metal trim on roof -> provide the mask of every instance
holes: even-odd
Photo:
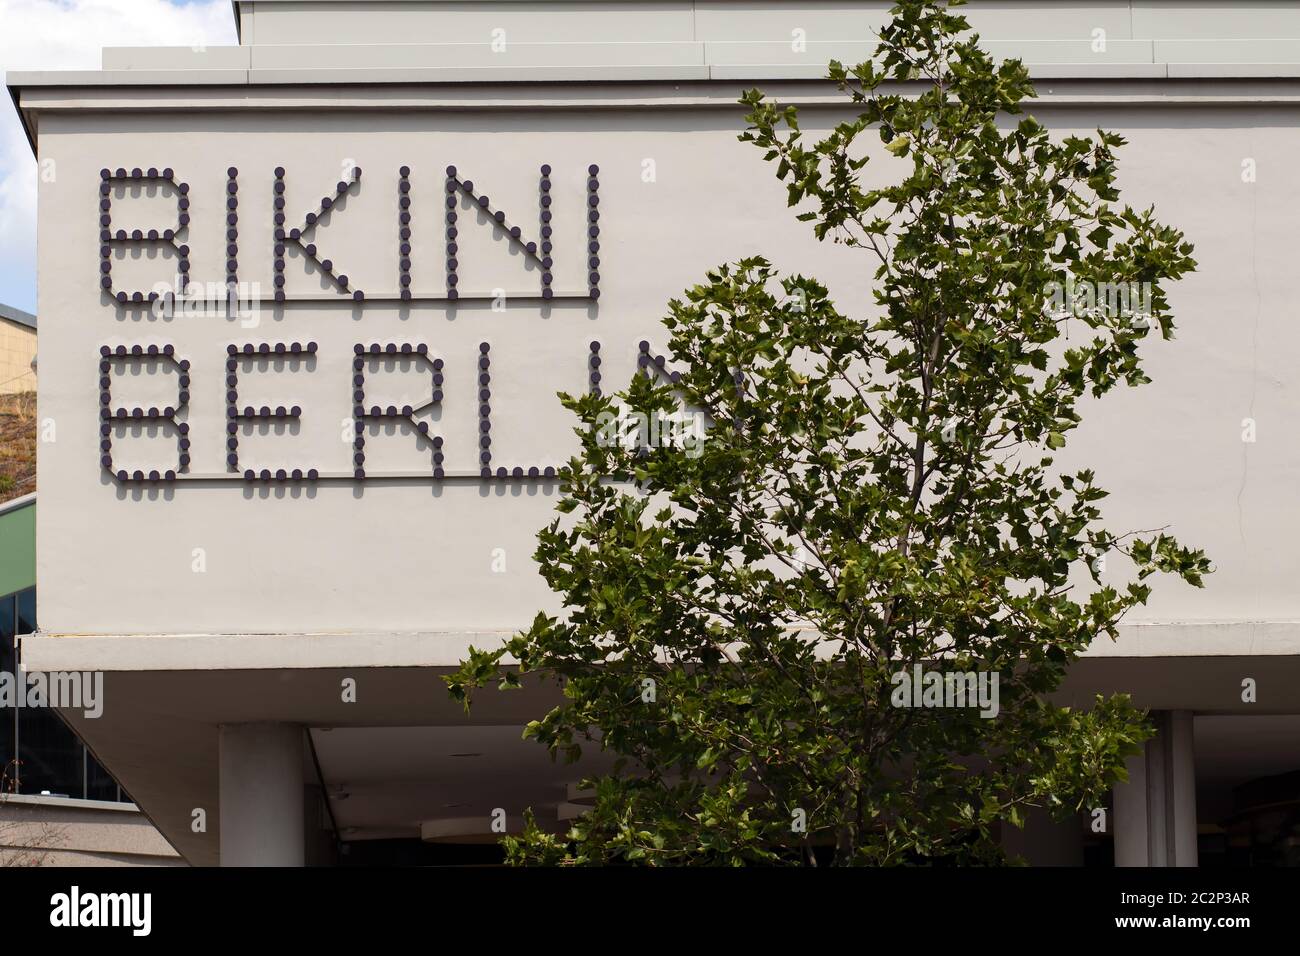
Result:
[[[0,319],[8,320],[32,329],[37,329],[37,317],[22,310],[0,303]]]

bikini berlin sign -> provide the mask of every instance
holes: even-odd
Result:
[[[195,475],[190,471],[192,442],[209,438],[193,434],[186,416],[192,389],[206,384],[191,381],[191,359],[171,343],[142,345],[108,341],[99,346],[100,465],[119,483],[167,483],[193,479],[272,482],[361,481],[388,478],[543,480],[555,477],[554,466],[503,466],[492,459],[491,344],[479,343],[476,369],[457,371],[458,385],[474,389],[477,399],[477,470],[453,472],[444,469],[443,439],[415,417],[440,406],[449,371],[429,343],[415,340],[353,343],[349,382],[353,438],[350,470],[251,467],[240,458],[239,432],[250,423],[296,423],[304,413],[302,407],[241,404],[240,377],[255,360],[271,360],[288,365],[312,361],[322,349],[316,341],[244,340],[227,343],[224,380],[210,384],[224,394],[225,436],[210,436],[225,443],[226,472]],[[355,311],[370,303],[397,304],[489,300],[502,293],[474,294],[459,290],[460,229],[485,227],[460,221],[458,210],[467,206],[529,263],[539,280],[537,289],[511,295],[516,299],[595,301],[599,296],[599,168],[587,167],[585,210],[585,246],[572,252],[585,260],[586,287],[577,291],[553,288],[551,166],[538,169],[536,223],[526,230],[453,166],[446,167],[442,214],[445,257],[445,285],[436,289],[413,287],[410,167],[401,165],[385,188],[396,188],[396,290],[366,292],[348,277],[345,264],[332,262],[317,245],[317,227],[326,216],[334,223],[346,216],[346,197],[360,194],[363,170],[354,166],[311,211],[294,217],[286,208],[287,169],[278,166],[264,175],[271,180],[272,234],[258,239],[258,247],[272,249],[273,301],[280,308],[332,300],[350,303]],[[101,169],[99,191],[99,285],[106,300],[125,310],[146,309],[169,315],[206,296],[190,278],[190,188],[171,168]],[[365,430],[376,423],[394,424],[431,455],[429,472],[366,473]],[[146,291],[119,288],[113,276],[113,253],[123,249],[170,250],[175,261],[175,284]],[[417,402],[387,406],[367,401],[367,376],[395,362],[425,369],[433,387]],[[127,469],[114,464],[113,443],[131,425],[176,438],[176,459],[154,467]],[[121,213],[123,187],[142,187],[176,200],[176,221],[127,230],[114,222],[114,193]],[[240,287],[240,170],[232,166],[226,173],[224,212],[225,285],[229,307],[236,307]],[[129,369],[137,374],[167,373],[176,379],[175,403],[149,406],[114,403],[112,383]],[[324,280],[329,292],[301,295],[288,290],[284,279],[287,253],[305,260]],[[637,364],[648,373],[674,378],[647,342],[641,342]],[[587,347],[588,388],[600,393],[601,343],[592,340]]]
[[[291,221],[286,211],[286,169],[277,166],[273,173],[274,302],[285,303],[301,299],[285,292],[285,255],[290,245],[332,283],[336,296],[362,303],[366,301],[449,301],[463,298],[458,289],[458,207],[463,199],[478,207],[540,271],[540,285],[533,295],[542,298],[599,298],[599,168],[593,164],[587,168],[587,286],[586,291],[563,293],[552,288],[551,166],[543,165],[539,168],[538,203],[538,242],[525,237],[523,228],[512,221],[452,165],[446,168],[445,193],[446,287],[438,291],[411,289],[411,229],[410,166],[401,166],[397,173],[398,211],[397,217],[399,290],[369,295],[353,285],[346,274],[319,251],[313,240],[318,223],[342,200],[361,191],[361,169],[355,166],[314,209]],[[158,300],[183,299],[189,283],[189,247],[186,241],[190,220],[189,184],[178,179],[171,168],[100,170],[100,287],[121,305],[154,305]],[[112,249],[128,244],[170,247],[175,254],[179,279],[177,292],[129,291],[116,288],[112,276]],[[150,184],[177,197],[176,224],[160,229],[113,229],[113,184]],[[226,284],[239,286],[239,169],[227,169],[226,198]]]

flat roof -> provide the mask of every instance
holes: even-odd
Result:
[[[878,29],[888,21],[892,0],[844,0],[779,8],[767,0],[571,0],[561,3],[527,0],[231,0],[238,46],[105,47],[100,71],[19,71],[7,75],[9,88],[376,83],[562,82],[822,79],[829,61],[860,62],[876,49]],[[1300,78],[1300,6],[1291,0],[1257,0],[1249,4],[1212,0],[1183,4],[1154,4],[1140,0],[1004,0],[960,8],[994,58],[1018,58],[1042,79]]]
[[[19,309],[0,303],[0,318],[9,321],[25,326],[34,330],[37,326],[37,320],[36,316]]]
[[[892,0],[851,0],[779,6],[765,0],[570,0],[561,4],[536,0],[231,0],[238,46],[105,48],[100,70],[9,72],[5,81],[34,148],[38,103],[26,101],[24,90],[73,97],[86,90],[86,108],[110,108],[109,93],[135,99],[157,91],[206,99],[221,89],[266,92],[352,87],[482,88],[488,84],[513,87],[532,99],[542,85],[594,88],[632,85],[743,84],[823,81],[829,60],[859,63],[875,52],[875,32],[888,18]],[[1118,101],[1135,87],[1166,86],[1171,95],[1197,85],[1240,91],[1263,82],[1296,86],[1300,78],[1300,5],[1290,0],[1257,0],[1249,4],[1210,0],[1188,4],[1154,4],[1140,0],[1006,0],[960,8],[995,59],[1020,58],[1036,81],[1106,84]]]

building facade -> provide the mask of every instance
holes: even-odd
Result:
[[[36,327],[35,316],[18,309],[0,303],[0,395],[35,391]]]
[[[658,0],[542,2],[239,0],[236,48],[105,49],[101,71],[9,74],[8,84],[44,169],[39,195],[40,419],[57,423],[57,440],[39,447],[38,629],[21,640],[29,670],[105,673],[104,715],[64,717],[185,859],[194,865],[450,858],[533,810],[558,824],[582,811],[573,783],[592,767],[555,765],[518,730],[546,704],[542,689],[482,698],[467,718],[438,681],[470,647],[492,645],[556,603],[531,565],[534,533],[553,517],[555,468],[573,451],[572,424],[554,394],[588,389],[593,371],[620,384],[664,344],[664,305],[714,265],[760,252],[785,271],[819,276],[845,311],[868,309],[871,281],[851,252],[818,242],[786,209],[784,189],[752,146],[738,142],[741,91],[754,85],[801,108],[802,126],[815,134],[851,115],[823,76],[828,59],[865,60],[890,5],[869,0]],[[1067,456],[1097,468],[1115,526],[1166,526],[1210,555],[1218,570],[1203,592],[1171,585],[1072,672],[1062,699],[1126,690],[1162,727],[1105,813],[1068,826],[1038,821],[1006,838],[1034,862],[1143,865],[1300,862],[1300,594],[1296,582],[1300,324],[1291,321],[1291,234],[1300,188],[1289,172],[1300,114],[1300,7],[1284,2],[977,0],[965,12],[995,55],[1022,57],[1039,85],[1033,113],[1059,134],[1109,127],[1129,139],[1119,159],[1124,196],[1188,232],[1201,269],[1172,289],[1179,339],[1150,349],[1151,386],[1091,406]]]

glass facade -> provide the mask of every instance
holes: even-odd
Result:
[[[118,785],[54,711],[44,707],[19,707],[7,700],[0,708],[0,765],[3,769],[3,791],[14,793],[112,801],[130,800]],[[15,636],[36,630],[36,589],[29,588],[0,598],[0,672],[20,687],[24,679]]]

